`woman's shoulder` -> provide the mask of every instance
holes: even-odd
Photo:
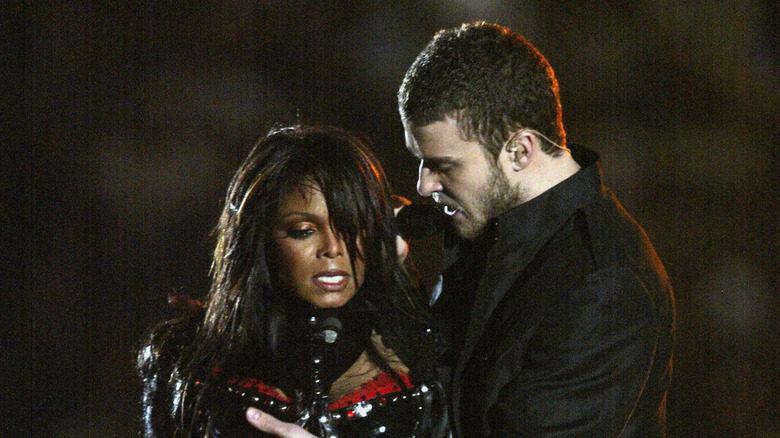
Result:
[[[141,374],[147,374],[156,369],[167,367],[177,362],[179,356],[184,348],[192,342],[195,337],[198,328],[203,318],[203,310],[197,309],[178,317],[155,325],[144,338],[138,352],[137,367]]]

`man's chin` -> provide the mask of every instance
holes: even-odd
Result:
[[[471,219],[467,218],[460,212],[454,216],[452,221],[454,230],[459,237],[465,240],[472,241],[478,238],[484,230],[485,224],[476,222]]]

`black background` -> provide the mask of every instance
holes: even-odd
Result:
[[[87,2],[67,1],[9,2],[3,7],[2,75],[3,195],[1,203],[3,272],[0,426],[4,436],[55,437],[131,437],[138,431],[140,385],[133,370],[134,348],[149,325],[167,318],[166,295],[174,289],[197,295],[205,291],[215,224],[230,176],[255,140],[276,124],[329,123],[370,136],[397,193],[415,199],[416,163],[405,150],[394,96],[406,69],[437,29],[479,19],[501,23],[526,36],[546,55],[558,74],[569,141],[588,145],[601,153],[607,182],[649,234],[676,288],[678,341],[668,415],[670,436],[773,436],[779,433],[778,238],[778,59],[780,51],[777,2],[745,1],[721,2],[610,1],[554,2],[387,1],[321,2],[310,1]],[[413,249],[426,276],[435,270],[433,244],[421,243]]]

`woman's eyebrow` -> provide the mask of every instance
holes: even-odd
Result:
[[[321,216],[306,212],[298,211],[292,211],[284,214],[283,218],[288,218],[292,216],[298,216],[310,221],[319,221],[321,218]]]

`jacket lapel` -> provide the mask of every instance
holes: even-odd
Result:
[[[489,252],[485,271],[478,285],[475,300],[463,346],[458,356],[453,377],[453,412],[460,412],[460,403],[461,395],[459,391],[462,387],[461,382],[464,369],[471,357],[477,344],[484,333],[487,323],[496,307],[506,293],[531,261],[541,245],[538,241],[533,242],[517,242],[510,246],[502,246],[497,242]],[[454,421],[459,422],[458,415]]]

